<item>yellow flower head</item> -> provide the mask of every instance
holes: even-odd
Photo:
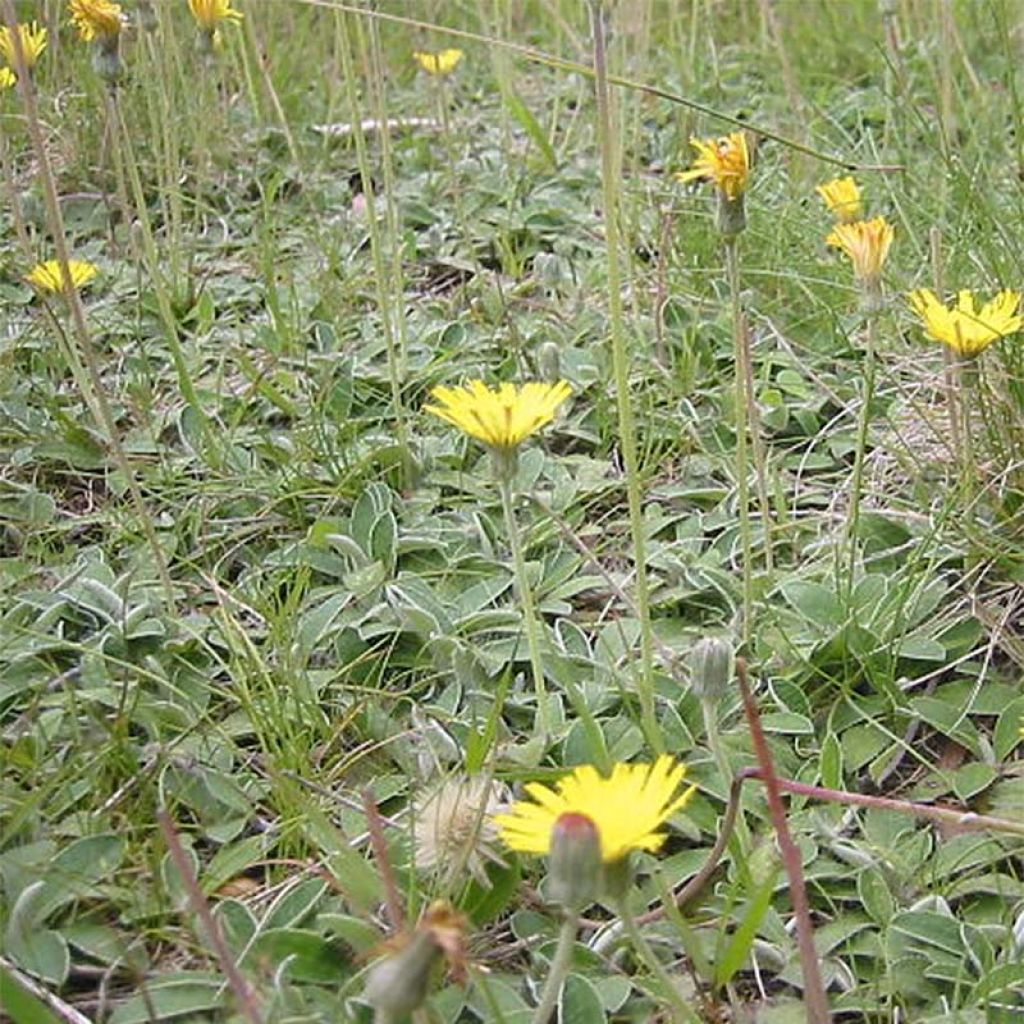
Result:
[[[508,813],[496,815],[494,819],[505,842],[513,850],[536,854],[548,854],[554,825],[564,814],[579,814],[592,821],[600,837],[602,861],[606,864],[618,862],[633,850],[656,851],[666,838],[656,830],[675,812],[685,806],[696,790],[693,786],[678,794],[686,769],[669,755],[663,755],[653,764],[616,764],[609,777],[602,777],[592,765],[580,766],[557,783],[554,790],[539,783],[528,784],[525,789],[533,801],[517,801]]]
[[[26,67],[30,69],[34,67],[47,45],[47,28],[39,26],[34,20],[31,24],[22,23],[16,27],[20,38],[23,57]],[[0,52],[10,65],[16,66],[17,62],[13,33],[5,26],[0,26]]]
[[[834,179],[822,185],[818,186],[816,190],[825,202],[830,212],[834,214],[840,223],[851,223],[861,218],[862,214],[861,190],[854,179],[849,177]]]
[[[50,260],[39,264],[26,276],[26,281],[43,291],[54,293],[60,293],[64,291],[64,278],[59,260]],[[69,267],[72,283],[76,290],[80,288],[96,277],[99,271],[96,266],[89,262],[77,260],[69,260]]]
[[[926,336],[947,345],[965,358],[975,357],[993,342],[1021,329],[1024,319],[1019,313],[1021,293],[1008,290],[1001,291],[978,311],[974,295],[970,290],[959,291],[956,305],[948,309],[930,289],[920,289],[910,293],[909,300],[912,308],[924,324]]]
[[[433,75],[449,75],[460,62],[464,55],[462,50],[455,48],[450,48],[434,53],[417,51],[413,52],[413,57],[423,70]]]
[[[239,21],[243,18],[243,13],[231,7],[231,0],[188,0],[190,11],[197,22],[205,30],[211,32],[216,30],[219,22],[225,20]]]
[[[738,131],[716,139],[701,140],[693,137],[690,141],[699,154],[690,170],[676,174],[679,181],[686,182],[696,179],[712,180],[730,201],[734,201],[746,190],[751,168],[750,154],[745,131]]]
[[[855,276],[858,280],[869,283],[877,283],[893,239],[893,228],[883,216],[871,220],[837,224],[826,239],[826,244],[842,249],[851,260]]]
[[[439,405],[425,405],[423,409],[444,419],[496,450],[509,451],[516,449],[523,441],[553,419],[558,408],[571,393],[571,386],[565,380],[554,384],[531,382],[519,387],[505,382],[493,391],[480,380],[472,380],[462,387],[436,387],[430,392]]]
[[[109,40],[118,37],[123,23],[121,6],[111,0],[69,0],[69,14],[82,40],[89,42],[96,40]]]
[[[17,80],[16,76],[10,68],[4,67],[0,67],[0,90],[4,90],[13,87]]]

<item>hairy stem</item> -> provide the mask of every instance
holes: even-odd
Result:
[[[607,263],[610,337],[620,444],[625,471],[636,586],[636,603],[640,632],[641,656],[637,682],[642,728],[648,743],[657,754],[664,752],[664,741],[656,719],[654,684],[654,643],[649,602],[646,548],[635,426],[629,387],[630,354],[627,349],[622,300],[622,277],[619,256],[619,142],[612,114],[607,70],[602,2],[591,0],[591,18],[594,47],[594,67],[602,168],[603,206]]]

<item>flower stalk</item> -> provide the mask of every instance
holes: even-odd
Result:
[[[533,596],[527,573],[527,568],[513,503],[511,474],[506,471],[497,475],[506,530],[512,555],[517,594],[521,606],[537,705],[537,723],[541,735],[546,742],[551,734],[551,722],[549,713],[540,637]]]
[[[619,171],[621,163],[617,135],[614,129],[608,77],[602,1],[591,0],[590,6],[593,43],[595,86],[598,114],[598,132],[601,155],[604,221],[607,265],[610,339],[620,444],[625,473],[636,586],[636,605],[639,622],[641,651],[637,685],[642,729],[648,743],[657,754],[664,751],[664,741],[656,716],[654,680],[654,640],[649,601],[646,543],[635,427],[629,387],[630,354],[627,349],[622,301],[622,276],[619,257]]]
[[[569,970],[578,927],[579,914],[575,911],[566,911],[560,929],[556,949],[543,987],[538,1005],[532,1018],[532,1024],[547,1024],[557,1005],[562,986]]]

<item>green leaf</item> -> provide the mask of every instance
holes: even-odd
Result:
[[[230,998],[230,991],[219,974],[208,972],[184,972],[165,975],[147,982],[146,991],[132,997],[118,1007],[109,1019],[109,1024],[151,1024],[187,1014],[200,1014],[216,1010],[224,1006]]]
[[[884,876],[879,870],[873,867],[866,867],[859,874],[857,878],[857,890],[859,899],[865,910],[873,920],[880,924],[887,924],[893,915],[895,907],[894,901]]]
[[[819,770],[822,785],[828,788],[838,789],[842,788],[843,778],[843,757],[842,746],[835,733],[830,732],[822,743]]]
[[[976,762],[964,765],[955,771],[953,775],[953,788],[959,798],[965,801],[986,789],[998,778],[998,772],[991,765]]]
[[[351,965],[344,951],[314,931],[292,928],[262,930],[249,948],[245,962],[249,964],[261,964],[276,973],[283,967],[292,981],[336,985],[348,978]]]
[[[516,91],[510,84],[503,91],[503,99],[507,108],[542,154],[552,170],[557,171],[558,167],[556,156],[553,148],[546,134]]]
[[[22,985],[7,968],[0,965],[0,1006],[14,1024],[59,1024],[58,1018],[51,1013],[46,1004]]]
[[[749,901],[739,926],[733,934],[721,957],[717,961],[715,968],[715,985],[720,986],[727,984],[746,962],[761,923],[770,906],[778,872],[776,867],[760,883]]]
[[[830,631],[841,626],[846,618],[844,611],[832,589],[819,584],[801,581],[790,581],[782,586],[783,597],[805,618],[816,625]]]
[[[593,984],[586,978],[577,974],[570,974],[566,979],[558,1012],[558,1024],[598,1024],[606,1019],[603,1001]]]
[[[320,878],[305,878],[286,890],[276,899],[267,912],[261,926],[267,929],[291,928],[299,924],[312,913],[327,889],[327,883]]]

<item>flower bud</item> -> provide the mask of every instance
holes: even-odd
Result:
[[[733,664],[733,647],[725,638],[715,637],[704,637],[692,648],[689,658],[692,690],[699,699],[717,701],[726,691],[732,678]]]
[[[120,35],[97,36],[92,53],[92,65],[97,75],[110,86],[115,86],[123,79],[124,70],[120,54]]]
[[[716,208],[716,228],[725,241],[731,241],[740,235],[746,227],[746,220],[744,195],[741,191],[735,198],[730,198],[725,191],[720,189],[718,193],[718,200]]]
[[[362,998],[383,1015],[398,1018],[411,1013],[420,1007],[425,999],[432,969],[442,954],[442,948],[429,928],[415,931],[406,945],[396,952],[378,961],[369,972]]]
[[[140,28],[147,32],[155,31],[158,27],[158,20],[156,12],[152,6],[152,0],[137,0],[136,8],[138,21]]]
[[[602,860],[600,835],[594,822],[586,815],[575,812],[565,812],[557,819],[552,829],[549,856],[550,895],[569,911],[578,912],[598,898],[602,885]]]
[[[537,352],[537,362],[541,377],[546,381],[556,384],[563,376],[561,369],[561,350],[558,344],[548,340],[539,346]]]

